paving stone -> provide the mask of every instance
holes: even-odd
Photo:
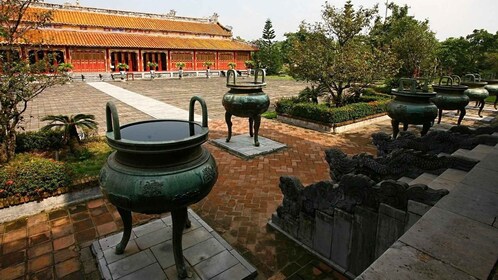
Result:
[[[122,232],[103,238],[98,241],[102,249],[105,250],[109,248],[114,247],[121,241],[123,234]],[[133,231],[131,233],[130,240],[132,240],[136,238],[136,237]]]
[[[115,251],[115,246],[107,249],[103,251],[106,262],[109,264],[113,263],[117,261],[125,258],[134,254],[138,253],[140,250],[137,245],[135,241],[136,240],[130,240],[127,245],[123,254],[116,254]]]
[[[28,235],[31,236],[39,234],[45,232],[49,232],[51,228],[50,229],[50,224],[46,223],[41,223],[31,226],[28,227]]]
[[[65,209],[60,209],[53,211],[49,212],[48,216],[49,220],[54,220],[63,217],[68,216],[68,211]]]
[[[185,249],[197,244],[210,238],[211,236],[209,232],[203,227],[183,234],[182,241],[182,248]]]
[[[127,275],[131,273],[146,267],[154,263],[155,259],[149,249],[145,251],[142,251],[136,254],[134,254],[128,257],[115,262],[109,265],[109,269],[111,273],[112,277],[116,279]]]
[[[72,225],[70,224],[51,228],[52,236],[54,238],[58,238],[66,236],[74,233],[74,230]]]
[[[163,269],[165,269],[175,264],[173,250],[172,240],[169,240],[152,247],[151,250],[160,265]]]
[[[410,185],[419,184],[428,184],[438,177],[439,176],[427,173],[424,173],[422,174],[413,180],[409,183]]]
[[[2,246],[2,250],[3,254],[6,254],[17,251],[27,248],[27,245],[28,243],[26,238],[22,238],[24,239],[20,239],[10,242],[6,243],[4,242]]]
[[[494,152],[487,154],[486,157],[483,158],[481,162],[479,162],[476,166],[480,168],[489,169],[489,170],[498,171],[498,167],[496,163],[496,159],[498,151],[497,147],[496,149],[495,147]]]
[[[43,212],[29,217],[28,216],[27,223],[28,228],[45,222],[48,221],[48,217],[47,213]]]
[[[6,243],[21,239],[23,239],[27,237],[27,229],[25,228],[18,228],[20,229],[13,230],[5,233],[3,237],[3,242]]]
[[[152,232],[166,228],[166,224],[160,219],[153,221],[143,225],[133,228],[132,230],[138,238],[139,237],[145,235]]]
[[[113,232],[117,231],[118,228],[116,223],[114,222],[110,222],[98,226],[96,227],[98,235],[100,236],[104,236]]]
[[[43,242],[45,243],[38,244],[35,246],[28,249],[28,256],[30,259],[43,255],[47,253],[52,252],[53,248],[52,246],[52,242]]]
[[[471,276],[457,269],[446,263],[440,261],[423,252],[400,242],[396,242],[393,246],[386,251],[375,263],[375,267],[370,267],[355,279],[362,280],[376,280],[395,279],[399,280],[414,279],[435,279],[448,280],[473,279]]]
[[[44,255],[28,260],[28,271],[31,272],[36,272],[42,269],[53,265],[53,258],[52,254],[49,253]]]
[[[498,192],[491,192],[478,188],[471,188],[467,185],[463,184],[457,184],[453,189],[453,191],[448,195],[442,198],[436,205],[436,207],[455,213],[492,226],[498,215]]]
[[[136,271],[128,275],[121,278],[119,279],[124,280],[135,280],[139,279],[154,280],[162,280],[167,279],[165,274],[161,268],[157,263],[155,263],[151,265]]]
[[[176,266],[173,265],[166,269],[164,271],[168,279],[169,280],[180,280],[177,273]],[[189,276],[188,279],[191,280],[201,280],[200,276],[194,271],[192,267],[187,264],[187,272]]]
[[[496,259],[498,259],[498,251],[494,249],[498,247],[498,236],[494,228],[470,219],[436,207],[433,207],[407,232],[398,240],[441,261],[459,269],[477,278],[485,279],[495,264]]]
[[[234,154],[241,157],[246,158],[252,158],[257,156],[271,153],[276,152],[286,147],[286,145],[272,140],[262,136],[258,135],[258,139],[260,143],[259,147],[254,146],[254,142],[253,138],[246,134],[242,135],[232,135],[230,142],[226,142],[226,137],[212,140],[211,141],[216,144]]]
[[[23,263],[26,259],[26,250],[20,250],[22,251],[17,251],[7,254],[3,255],[0,259],[0,268],[6,268],[10,266],[14,266],[18,264]]]
[[[247,269],[242,265],[238,264],[234,266],[212,278],[210,279],[215,280],[224,280],[243,279],[248,279],[251,275]]]
[[[149,248],[158,244],[166,241],[172,239],[172,228],[168,227],[165,227],[159,231],[152,232],[136,238],[136,241],[138,246],[141,250]]]
[[[81,269],[81,265],[78,258],[74,258],[70,259],[55,265],[56,277],[61,278],[71,274],[80,270]]]
[[[198,263],[215,255],[225,250],[225,246],[221,245],[219,241],[213,237],[206,240],[184,250],[184,256],[190,264],[194,266]]]
[[[10,280],[20,278],[24,276],[26,271],[25,270],[25,265],[24,263],[13,266],[10,266],[6,268],[0,270],[0,279],[5,280]]]
[[[238,260],[232,255],[228,251],[224,251],[220,253],[206,260],[205,260],[194,266],[194,268],[199,274],[202,279],[209,279],[225,271],[238,264]]]
[[[73,235],[69,235],[64,237],[56,239],[53,241],[53,245],[54,251],[60,250],[68,247],[76,243]]]
[[[73,258],[79,257],[79,253],[76,247],[74,246],[70,246],[69,248],[65,248],[65,249],[54,252],[54,263],[56,263],[56,264],[67,260]]]

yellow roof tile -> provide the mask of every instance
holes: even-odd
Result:
[[[250,51],[256,50],[254,47],[248,44],[228,39],[187,38],[179,37],[172,37],[154,34],[130,33],[83,31],[73,31],[45,29],[29,32],[29,40],[32,42],[39,42],[43,41],[43,45],[58,46],[98,47],[125,48],[162,49],[181,49],[204,50]]]
[[[231,32],[215,22],[199,22],[180,20],[140,17],[138,16],[101,13],[84,11],[68,10],[60,9],[62,10],[53,10],[53,18],[50,24],[56,24],[80,26],[109,28],[112,29],[126,29],[149,30],[157,32],[172,32],[226,36],[231,37]],[[47,9],[36,7],[32,7],[30,12],[37,12],[46,11]]]

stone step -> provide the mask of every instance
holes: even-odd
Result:
[[[460,149],[456,151],[451,155],[456,156],[460,156],[480,161],[481,160],[489,154],[494,148],[493,146],[489,146],[481,144],[470,150]]]
[[[412,183],[410,182],[414,180],[413,178],[407,177],[403,176],[405,177],[402,177],[396,180],[399,181],[404,182],[408,184]]]
[[[449,168],[451,169],[448,169],[427,185],[431,188],[436,189],[446,189],[451,192],[451,191],[457,184],[463,180],[467,173],[467,172],[460,170]]]
[[[422,174],[410,182],[409,185],[419,184],[423,184],[428,185],[438,177],[439,176],[428,173],[424,173]]]

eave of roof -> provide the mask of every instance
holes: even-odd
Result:
[[[30,42],[41,42],[42,45],[51,46],[97,47],[154,49],[205,50],[247,51],[255,51],[256,48],[248,44],[228,39],[190,38],[165,36],[154,34],[130,33],[82,31],[76,31],[40,29],[41,30],[31,31],[28,36]]]

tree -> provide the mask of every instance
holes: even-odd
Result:
[[[254,43],[259,49],[259,51],[255,53],[253,57],[259,67],[267,68],[266,69],[267,74],[275,74],[279,73],[282,67],[282,57],[280,49],[278,44],[274,44],[276,43],[272,40],[275,38],[275,33],[270,19],[267,19],[262,33],[262,38],[258,39]]]
[[[369,9],[360,8],[355,10],[351,2],[347,1],[343,9],[338,9],[326,3],[322,12],[323,23],[313,25],[302,23],[298,32],[286,35],[291,46],[288,51],[289,57],[290,73],[295,79],[311,82],[318,88],[325,89],[333,103],[337,106],[345,105],[349,96],[346,91],[352,87],[362,86],[374,80],[393,73],[396,69],[396,65],[388,49],[382,49],[372,48],[366,36],[360,34],[367,29],[371,20],[377,11],[376,7]]]
[[[95,120],[95,116],[88,114],[78,114],[76,115],[67,116],[63,115],[49,115],[43,118],[42,117],[42,121],[49,121],[50,123],[42,128],[42,130],[48,130],[52,129],[59,130],[63,132],[63,143],[68,144],[71,152],[74,153],[79,150],[80,138],[78,134],[78,129],[96,129],[98,124]]]
[[[439,67],[444,74],[451,74],[464,75],[467,73],[477,73],[477,72],[490,74],[494,73],[498,73],[498,32],[494,35],[485,30],[474,30],[472,34],[470,34],[465,37],[453,38],[449,38],[441,43],[437,51],[439,60]]]
[[[2,44],[2,50],[0,54],[1,73],[0,78],[0,163],[8,161],[14,157],[15,153],[16,133],[17,129],[22,129],[23,114],[26,110],[29,102],[49,87],[65,83],[68,79],[67,70],[67,64],[62,64],[61,68],[54,61],[54,55],[48,55],[37,62],[30,64],[28,58],[22,53],[25,47],[42,49],[42,42],[34,42],[33,35],[37,29],[48,23],[52,16],[50,12],[39,12],[27,11],[31,4],[41,2],[41,0],[3,0],[0,4],[0,40]],[[45,74],[50,71],[50,75]]]
[[[435,74],[436,60],[436,51],[438,46],[438,42],[433,32],[430,30],[428,21],[418,21],[413,17],[408,15],[408,6],[399,6],[391,2],[388,7],[392,14],[384,20],[378,15],[374,25],[370,33],[373,44],[377,47],[383,47],[387,46],[392,50],[396,57],[402,64],[396,77],[408,77],[424,75],[431,76]]]

